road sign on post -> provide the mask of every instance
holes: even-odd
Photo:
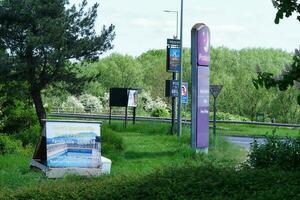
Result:
[[[210,92],[213,96],[214,100],[213,109],[214,110],[213,113],[213,130],[214,138],[215,140],[216,134],[216,100],[222,89],[223,85],[210,85]]]
[[[179,81],[177,80],[166,80],[166,85],[165,96],[168,97],[176,97],[180,96],[178,94]]]
[[[210,58],[210,30],[204,23],[199,23],[194,25],[191,31],[192,40],[191,43],[191,56],[192,68],[191,72],[192,82],[192,114],[191,139],[191,146],[198,151],[208,152],[209,138],[209,90]]]
[[[182,95],[181,93],[182,100],[182,104],[188,104],[188,83],[187,82],[183,82],[182,85]]]
[[[180,61],[181,57],[180,46],[180,40],[174,39],[167,39],[167,62],[166,67],[167,72],[175,72],[173,73],[179,72],[180,68]]]
[[[223,85],[210,85],[210,91],[214,98],[217,98],[222,89]]]

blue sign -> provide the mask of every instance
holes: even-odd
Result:
[[[170,72],[179,72],[180,70],[180,65],[181,53],[180,48],[174,47],[170,47],[172,48],[168,48],[167,54],[168,52],[167,65],[167,71]]]
[[[182,104],[188,104],[188,83],[187,82],[183,82],[182,85]]]

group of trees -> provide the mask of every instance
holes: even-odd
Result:
[[[300,121],[300,109],[296,102],[297,91],[290,87],[287,91],[280,91],[275,88],[268,90],[262,88],[257,90],[251,81],[257,77],[257,65],[261,66],[262,70],[269,71],[273,73],[279,73],[282,66],[292,61],[292,54],[280,50],[270,49],[261,49],[257,48],[238,50],[233,50],[223,47],[212,48],[211,55],[211,84],[224,84],[223,90],[218,98],[218,109],[220,112],[229,113],[246,117],[255,121],[256,113],[263,113],[268,116],[282,122],[291,122],[295,123]],[[164,97],[165,89],[165,80],[171,79],[171,73],[166,72],[165,62],[166,56],[165,50],[151,50],[135,58],[127,55],[115,54],[100,60],[84,68],[83,72],[88,78],[97,77],[91,82],[85,84],[85,91],[96,96],[103,96],[105,92],[109,91],[109,87],[136,87],[150,92],[152,96],[164,98],[164,101],[169,102],[170,99]],[[184,51],[184,66],[183,79],[191,84],[190,51],[186,48]],[[124,64],[125,59],[130,65]]]

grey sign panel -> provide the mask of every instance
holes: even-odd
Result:
[[[216,98],[218,96],[222,89],[223,85],[210,85],[210,91],[214,98],[215,97]]]

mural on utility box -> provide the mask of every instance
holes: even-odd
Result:
[[[47,166],[51,168],[80,167],[78,168],[96,168],[100,167],[100,124],[94,123],[87,123],[65,122],[47,122],[46,126],[47,148]]]

